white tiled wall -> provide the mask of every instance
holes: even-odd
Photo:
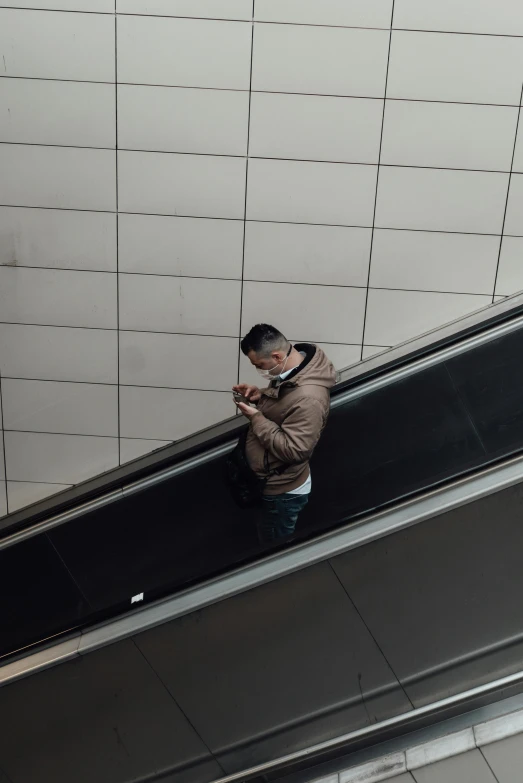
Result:
[[[228,388],[239,377],[253,379],[250,366],[239,354],[238,336],[258,320],[273,321],[293,340],[318,341],[340,368],[523,288],[523,122],[519,122],[523,77],[523,6],[516,0],[219,0],[0,0],[0,426],[0,516],[233,414]]]

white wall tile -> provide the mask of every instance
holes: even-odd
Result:
[[[0,2],[0,7],[7,7],[33,9],[49,9],[67,11],[82,11],[102,13],[114,13],[114,0],[14,0],[8,2]]]
[[[212,280],[193,278],[177,278],[146,275],[130,275],[120,275],[120,329],[127,330],[167,332],[186,334],[198,334],[234,337],[238,335],[240,306],[241,286],[239,281]]]
[[[60,326],[92,327],[106,329],[115,329],[117,324],[116,311],[116,275],[106,273],[0,267],[0,311],[2,321],[9,323],[27,323]]]
[[[392,0],[321,0],[321,4],[316,0],[256,0],[255,7],[255,19],[259,21],[265,21],[322,25],[334,25],[360,27],[374,27],[389,28],[391,20]]]
[[[387,101],[385,115],[381,156],[381,163],[402,165],[510,171],[518,110],[514,107],[402,101]]]
[[[512,170],[516,172],[523,172],[523,122],[520,118],[516,143],[514,153],[514,157]]]
[[[228,338],[131,332],[120,332],[120,383],[127,385],[168,387],[172,388],[229,391],[236,380],[239,348],[237,339]]]
[[[7,515],[7,501],[6,488],[6,484],[4,480],[0,479],[0,517]]]
[[[382,101],[370,99],[263,93],[253,93],[251,102],[249,150],[252,156],[310,160],[320,160],[360,163],[377,163],[378,159],[383,109]]]
[[[362,356],[362,360],[364,360],[383,353],[391,348],[380,346],[369,346],[365,345],[367,346],[363,346]]]
[[[157,440],[131,439],[129,438],[120,438],[120,465],[129,462],[156,450],[168,445],[169,441]]]
[[[391,98],[407,98],[423,100],[457,101],[483,103],[519,105],[521,90],[521,74],[523,70],[523,38],[522,38],[393,31],[388,75],[387,96]]]
[[[252,20],[252,0],[116,0],[117,13],[161,15],[162,16],[185,16],[189,17],[238,20]]]
[[[372,222],[375,194],[376,166],[255,159],[250,161],[248,181],[247,219],[258,220],[298,222],[355,226],[371,226]]]
[[[142,16],[119,16],[118,21],[118,81],[141,84],[239,89],[249,89],[252,32],[251,25],[241,22],[159,18]]]
[[[151,215],[130,215],[120,214],[119,219],[119,268],[121,272],[132,272],[199,277],[241,278],[243,247],[243,221],[176,217]]]
[[[241,334],[246,334],[253,325],[261,322],[272,323],[292,340],[330,342],[361,343],[366,292],[364,289],[306,285],[247,282],[244,285]]]
[[[0,144],[0,170],[2,174],[0,181],[0,201],[1,205],[44,207],[89,210],[114,211],[116,204],[115,151],[96,149],[85,149],[7,144]]]
[[[321,348],[322,348],[337,370],[342,370],[360,361],[361,347],[360,345],[347,345],[328,343],[316,343]]]
[[[28,431],[86,435],[118,436],[118,390],[116,386],[87,384],[83,383],[58,383],[46,381],[23,380],[3,378],[2,383],[4,430]]]
[[[490,0],[440,0],[436,2],[425,0],[396,0],[394,8],[394,27],[409,29],[489,34],[494,35],[523,35],[523,15],[519,0],[498,0],[494,3]]]
[[[496,295],[510,295],[523,290],[523,238],[519,237],[509,237],[505,236],[502,241],[500,260],[498,274],[496,284]]]
[[[38,209],[10,207],[0,207],[0,265],[5,265],[104,271],[116,271],[116,215],[107,213],[77,212],[70,210]]]
[[[115,82],[115,24],[111,15],[70,13],[47,11],[31,11],[5,8],[0,10],[0,62],[3,66],[2,76],[109,82]]]
[[[492,295],[499,251],[499,237],[445,233],[375,229],[374,233],[370,280],[371,286],[381,288],[407,289]]]
[[[248,280],[358,286],[365,286],[367,282],[372,232],[370,228],[350,228],[335,226],[322,226],[276,223],[264,223],[248,222],[246,226],[244,276]]]
[[[247,136],[249,97],[248,92],[237,91],[121,85],[118,91],[118,132],[120,149],[198,153],[222,155],[245,155],[247,148]]]
[[[457,294],[380,290],[370,289],[368,302],[365,335],[365,343],[375,345],[396,345],[450,322],[490,304],[492,297]]]
[[[19,509],[30,505],[62,491],[72,486],[68,484],[56,484],[29,482],[18,482],[8,481],[7,486],[9,505],[9,511],[12,513]]]
[[[118,382],[117,363],[117,332],[100,329],[80,329],[61,327],[31,326],[19,324],[0,324],[0,372],[3,377],[116,384]]]
[[[243,218],[245,205],[245,159],[227,157],[122,151],[118,153],[119,207],[121,211],[155,214],[178,215],[201,217]]]
[[[375,226],[385,227],[480,233],[501,233],[509,174],[499,173],[410,168],[383,167],[380,171]]]
[[[5,477],[5,468],[4,457],[3,438],[1,437],[2,433],[1,429],[0,432],[0,480]]]
[[[24,79],[0,79],[0,142],[115,148],[115,90],[113,85],[104,84]]]
[[[6,448],[7,478],[12,481],[48,482],[67,484],[75,484],[118,466],[118,439],[114,438],[21,432],[5,432]]]
[[[506,216],[505,215],[504,233],[510,235],[523,236],[523,174],[512,174],[510,181],[509,198],[508,197]]]
[[[383,97],[384,92],[389,36],[387,31],[310,26],[267,24],[256,24],[254,35],[252,89],[279,92],[303,93],[346,96]]]
[[[121,436],[131,438],[147,438],[176,440],[206,428],[218,422],[235,415],[235,406],[231,394],[218,392],[126,387],[121,387],[120,396]]]
[[[267,383],[257,372],[246,356],[240,351],[239,382],[242,383],[248,383],[256,386],[262,389]],[[247,332],[249,327],[244,331]]]

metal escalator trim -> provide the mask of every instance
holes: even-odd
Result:
[[[78,649],[80,638],[80,631],[71,638],[65,641],[61,641],[51,646],[25,657],[7,663],[0,667],[0,687],[33,674],[39,672],[63,662],[71,660],[79,656]]]
[[[417,672],[408,676],[402,680],[402,686],[408,687],[427,680],[453,669],[457,669],[468,664],[520,645],[523,643],[523,631],[519,633],[461,655],[437,665],[431,667]]]
[[[468,351],[523,328],[523,316],[477,335],[465,339],[449,347],[443,348],[428,356],[415,361],[356,387],[334,398],[331,403],[331,408],[336,408],[354,399],[364,396],[381,388],[392,384],[409,376],[458,356]]]
[[[512,686],[523,685],[523,670],[512,674],[459,693],[424,706],[351,732],[281,757],[272,761],[217,779],[212,783],[238,783],[269,773],[275,773],[293,763],[314,759],[327,751],[340,750],[357,740],[374,738],[377,743],[386,730],[403,727],[407,728],[422,718],[432,718],[437,719],[440,714],[453,707],[465,706],[475,699],[503,691]],[[142,783],[152,782],[159,777],[142,778]],[[168,773],[165,769],[162,774]]]
[[[352,381],[357,382],[358,376],[367,374],[375,370],[379,370],[382,365],[408,361],[409,356],[414,357],[424,351],[428,350],[433,346],[438,350],[438,345],[454,338],[460,339],[460,333],[465,340],[468,332],[476,333],[481,328],[489,329],[497,325],[488,323],[495,317],[503,323],[509,318],[512,311],[517,311],[523,304],[523,292],[519,292],[493,305],[489,305],[437,328],[415,337],[389,349],[385,349],[380,353],[352,365],[340,371],[342,382]]]
[[[504,463],[430,492],[396,506],[291,548],[182,592],[174,596],[83,633],[79,648],[81,654],[129,636],[233,596],[376,540],[509,487],[523,480],[523,457],[519,456]]]
[[[86,654],[102,647],[280,578],[296,570],[305,568],[465,505],[523,481],[523,457],[520,456],[438,489],[385,511],[380,512],[292,548],[286,549],[251,565],[246,566],[157,602],[94,628],[82,632],[76,650],[77,654]],[[18,659],[16,670],[11,671],[9,682],[61,662],[63,656],[57,643],[57,656],[53,658],[53,646],[48,647],[44,664],[38,665],[39,651]],[[6,683],[1,675],[5,667],[0,667],[0,685]]]
[[[39,522],[32,526],[14,533],[0,540],[0,551],[58,526],[124,498],[130,495],[192,469],[206,462],[224,455],[233,448],[233,442],[206,452],[199,457],[193,458],[145,479],[132,483],[112,492],[103,495],[96,499],[82,504],[62,513]]]
[[[236,436],[223,445],[204,452],[200,455],[184,461],[175,466],[163,469],[147,477],[125,485],[119,489],[105,494],[94,500],[79,505],[59,514],[43,520],[34,525],[0,539],[0,551],[13,545],[86,514],[122,498],[149,488],[222,456],[232,449],[236,440]],[[461,354],[467,351],[509,334],[523,327],[523,315],[510,321],[479,334],[470,337],[447,348],[442,348],[429,356],[416,360],[377,378],[370,380],[335,397],[331,403],[331,408],[336,408],[354,399],[364,396],[409,376]]]
[[[118,489],[101,496],[101,497],[76,506],[69,510],[42,521],[32,526],[12,534],[4,539],[0,539],[0,550],[7,548],[39,534],[48,531],[69,521],[119,500],[123,497],[122,489]]]
[[[193,458],[178,465],[160,472],[144,479],[139,480],[123,487],[123,496],[126,497],[130,495],[143,490],[188,471],[201,465],[225,455],[233,449],[236,442],[236,437],[234,440],[221,446],[206,452],[198,457]]]

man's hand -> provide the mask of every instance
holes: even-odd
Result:
[[[247,399],[251,402],[256,402],[260,400],[261,396],[261,392],[259,388],[253,385],[245,384],[240,384],[232,387],[232,390],[241,394]]]
[[[243,415],[250,420],[256,415],[262,412],[255,408],[240,402],[236,404],[238,408]]]

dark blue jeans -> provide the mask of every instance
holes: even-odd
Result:
[[[294,495],[290,493],[278,495],[263,495],[261,515],[258,525],[258,535],[261,543],[266,543],[293,535],[299,514],[307,504],[310,495]]]

